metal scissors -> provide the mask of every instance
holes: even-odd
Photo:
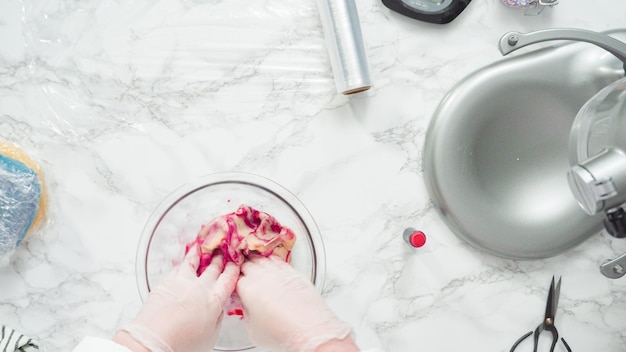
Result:
[[[553,337],[551,345],[550,352],[553,352],[556,345],[559,339],[559,335],[554,323],[560,292],[561,280],[560,277],[555,288],[555,279],[553,275],[549,291],[545,314],[543,322],[537,326],[534,332],[534,346],[533,352],[537,352],[539,336],[543,331],[547,331],[551,332]],[[528,337],[533,334],[533,331],[530,331],[517,340],[511,348],[510,352],[514,351],[520,343]],[[568,352],[572,351],[563,337],[561,340]]]

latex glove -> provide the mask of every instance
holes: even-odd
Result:
[[[352,329],[346,324],[338,319],[328,308],[311,282],[292,268],[290,264],[274,257],[264,258],[257,255],[244,262],[241,268],[242,274],[237,284],[237,290],[244,307],[244,316],[246,320],[251,341],[258,346],[277,351],[300,352],[312,352],[320,345],[330,340],[347,338]]]
[[[204,272],[198,277],[196,273],[199,263],[199,252],[197,247],[190,249],[183,262],[164,278],[150,294],[134,320],[129,324],[121,329],[127,332],[136,340],[149,350],[155,352],[159,351],[176,352],[206,352],[211,350],[217,341],[223,315],[223,309],[227,300],[235,289],[237,280],[239,276],[239,267],[233,263],[227,263],[225,267],[221,254],[215,256]]]

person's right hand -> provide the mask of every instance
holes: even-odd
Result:
[[[195,245],[186,255],[183,262],[172,270],[151,292],[135,318],[128,324],[121,328],[114,338],[116,342],[129,341],[127,333],[147,350],[153,351],[187,352],[202,352],[211,350],[217,342],[223,316],[224,305],[235,289],[240,270],[234,263],[229,262],[225,266],[221,255],[214,256],[210,264],[201,275],[197,275],[200,258],[199,248]]]
[[[277,351],[296,352],[310,352],[314,351],[323,344],[334,339],[340,340],[346,338],[351,332],[350,326],[340,320],[330,311],[317,291],[310,281],[293,269],[290,264],[273,257],[266,258],[259,256],[253,256],[241,266],[242,274],[237,284],[237,292],[240,297],[244,307],[244,316],[246,320],[251,341],[258,346]]]

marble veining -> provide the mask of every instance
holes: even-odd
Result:
[[[626,351],[626,279],[609,281],[598,272],[599,264],[626,251],[626,242],[601,234],[556,257],[532,261],[510,261],[480,252],[452,234],[436,213],[423,185],[421,156],[426,129],[437,104],[458,81],[475,70],[501,59],[495,44],[502,34],[514,30],[525,32],[547,28],[572,27],[600,31],[624,27],[626,4],[620,0],[565,1],[533,18],[503,5],[500,0],[473,1],[457,19],[445,26],[418,22],[390,12],[379,0],[357,1],[374,86],[370,91],[349,97],[337,95],[315,0],[223,0],[135,1],[5,0],[0,5],[0,140],[17,144],[40,163],[50,191],[49,222],[20,247],[10,266],[0,269],[0,322],[38,339],[46,351],[70,351],[84,335],[109,336],[135,313],[141,303],[135,282],[135,250],[144,224],[157,203],[174,188],[208,173],[223,171],[247,171],[271,178],[296,194],[312,213],[324,237],[327,261],[326,300],[335,312],[354,327],[355,339],[364,348],[380,347],[388,351],[508,351],[514,340],[540,323],[551,275],[564,276],[556,325],[574,351]],[[415,251],[403,242],[400,234],[408,226],[421,229],[429,236],[426,246]]]

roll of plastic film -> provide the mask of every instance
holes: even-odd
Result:
[[[322,22],[332,68],[335,78],[336,86],[339,93],[347,95],[364,91],[371,88],[371,80],[362,36],[357,8],[354,0],[318,0],[318,6]]]

